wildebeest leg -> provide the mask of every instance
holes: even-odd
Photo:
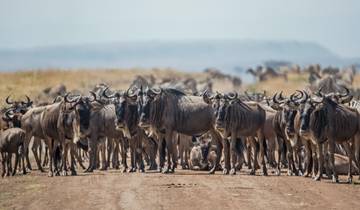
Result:
[[[138,166],[139,168],[139,172],[145,172],[145,167],[143,158],[143,154],[142,139],[140,135],[138,135],[135,137],[136,143],[136,154],[135,158]]]
[[[254,157],[253,156],[252,167],[250,174],[251,175],[255,175],[256,173],[256,171],[258,167],[258,153],[259,147],[255,144],[257,144],[255,137],[249,137],[250,142],[252,150],[252,153]],[[251,163],[251,160],[250,161]]]
[[[93,171],[96,167],[96,163],[97,149],[97,145],[96,140],[97,142],[97,135],[96,137],[93,133],[88,141],[89,151],[88,150],[89,156],[89,165],[85,172],[93,172]]]
[[[45,151],[44,158],[42,165],[43,167],[47,165],[49,161],[48,150],[49,150],[47,145],[45,143],[44,147]]]
[[[246,160],[247,158],[246,162],[249,170],[250,169],[251,171],[252,167],[251,165],[252,163],[251,153],[252,148],[251,139],[248,138],[250,137],[246,137],[245,139],[246,151]]]
[[[62,174],[63,176],[67,176],[67,169],[68,171],[67,165],[67,161],[68,149],[68,145],[64,142],[65,140],[62,143],[62,149],[63,147],[62,156],[62,169],[63,167]]]
[[[306,141],[304,141],[305,156],[304,161],[304,172],[303,176],[306,177],[308,177],[310,172],[309,170],[310,166],[311,155],[310,142]]]
[[[293,154],[293,149],[290,144],[289,140],[285,140],[286,142],[287,151],[286,154],[288,164],[288,168],[287,173],[289,176],[292,176],[295,171],[296,171],[294,163]]]
[[[215,163],[213,167],[209,172],[210,174],[214,174],[217,169],[220,165],[221,155],[222,157],[223,143],[222,138],[218,132],[213,129],[214,130],[210,130],[210,132],[212,139],[216,145],[216,158]]]
[[[281,172],[281,156],[283,148],[283,139],[279,137],[276,137],[275,147],[276,153],[275,152],[276,164],[276,175],[280,176]]]
[[[115,169],[119,169],[119,140],[115,139],[117,140],[114,140],[114,149],[112,155],[112,167]]]
[[[332,171],[332,181],[334,182],[338,182],[338,178],[335,166],[335,161],[334,157],[335,149],[335,140],[329,138],[328,145],[329,143],[329,153],[330,167]]]
[[[134,142],[134,138],[130,139],[129,138],[130,154],[130,168],[129,172],[135,172],[136,170],[135,154],[136,152]]]
[[[318,167],[317,175],[315,176],[314,180],[319,181],[321,180],[323,171],[323,151],[322,149],[323,145],[321,144],[317,144],[316,147],[317,151]]]
[[[12,153],[8,153],[7,166],[7,176],[10,176],[10,174],[12,171],[12,155],[13,157]]]
[[[166,143],[165,139],[161,137],[160,139],[159,137],[159,148],[158,146],[159,154],[159,172],[162,172],[164,167],[165,162],[166,148]]]
[[[102,139],[100,145],[101,162],[101,166],[100,170],[107,170],[108,164],[107,166],[106,153],[106,139]]]
[[[230,164],[231,164],[230,168],[230,172],[228,172],[232,175],[235,175],[236,173],[237,154],[237,150],[236,145],[237,140],[235,135],[231,135],[230,146],[230,152],[231,158],[230,156],[231,161]]]
[[[1,176],[4,177],[6,172],[6,162],[7,156],[5,152],[1,152],[2,159],[1,163],[2,161],[2,172]]]
[[[41,140],[36,137],[33,137],[33,143],[32,148],[31,148],[37,165],[38,169],[42,172],[44,172],[44,171],[41,165],[41,158],[39,158],[38,154],[38,150],[40,147],[42,142],[41,141]],[[41,155],[41,151],[39,154]]]
[[[345,149],[349,159],[348,174],[348,183],[352,183],[352,160],[354,160],[356,164],[357,168],[357,172],[359,173],[359,165],[355,159],[355,157],[350,145],[349,142],[345,142],[343,143],[344,149]],[[352,141],[354,141],[353,138]]]
[[[18,150],[15,154],[15,163],[14,168],[12,172],[12,175],[13,177],[16,173],[17,168],[19,159],[19,153]]]
[[[111,138],[107,138],[107,154],[106,167],[110,167],[110,165],[111,157],[114,151],[113,152],[114,148],[114,144],[113,146],[114,140]]]
[[[167,155],[167,166],[163,173],[167,173],[172,172],[171,170],[175,164],[174,161],[175,160],[176,162],[176,153],[174,151],[173,140],[174,136],[174,132],[167,129],[166,132],[165,139],[166,143]],[[172,162],[173,160],[173,164]]]
[[[119,143],[120,143],[121,151],[121,162],[123,166],[123,168],[122,172],[126,172],[128,168],[127,162],[126,157],[127,159],[127,148],[125,144],[126,139],[124,138],[122,139],[121,139]]]
[[[267,170],[266,164],[265,161],[265,151],[266,145],[265,145],[266,143],[265,138],[263,134],[263,132],[264,131],[260,130],[257,135],[258,137],[259,144],[260,150],[260,159],[262,170],[263,175],[266,176],[268,175]]]
[[[30,170],[32,170],[31,163],[30,165],[29,152],[29,146],[32,136],[32,134],[28,133],[26,133],[25,137],[24,146],[24,150],[25,154],[24,154],[26,158],[26,165],[27,165],[26,167]],[[23,167],[25,167],[24,165]]]
[[[225,138],[224,138],[223,142],[224,152],[224,163],[223,174],[229,174],[230,168],[231,168],[230,161],[230,144],[229,139]]]
[[[360,164],[360,133],[359,133],[355,135],[354,138],[354,151],[355,161],[358,168],[360,170],[359,166]],[[360,171],[359,174],[359,178],[358,178],[360,181]]]

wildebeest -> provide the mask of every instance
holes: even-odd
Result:
[[[106,138],[116,142],[122,141],[123,136],[122,132],[116,129],[115,125],[116,115],[115,106],[112,104],[104,104],[102,100],[99,100],[94,92],[90,92],[92,96],[80,96],[76,101],[74,107],[80,123],[80,127],[79,131],[82,138],[88,138],[89,154],[90,158],[89,162],[89,166],[85,172],[91,172],[97,168],[97,155],[98,147],[99,143],[104,142]],[[107,165],[105,154],[105,150],[101,153],[102,159],[102,165],[101,170],[106,170],[108,166]]]
[[[334,163],[335,143],[342,143],[348,155],[349,160],[348,175],[348,182],[352,183],[352,160],[355,160],[354,154],[349,143],[350,141],[354,145],[355,136],[360,134],[359,133],[360,120],[358,111],[350,108],[342,104],[349,102],[352,98],[347,88],[343,88],[346,90],[346,94],[323,94],[320,89],[317,93],[317,98],[311,98],[312,103],[308,103],[303,112],[303,117],[301,123],[301,129],[300,131],[301,135],[309,137],[313,140],[317,147],[318,159],[318,173],[314,180],[321,180],[323,169],[323,161],[322,148],[324,143],[328,140],[330,164],[332,172],[332,178],[333,182],[338,182],[338,178]],[[359,165],[358,161],[355,162]]]
[[[146,129],[151,128],[152,132],[155,132],[161,141],[165,138],[166,143],[166,147],[168,154],[167,167],[163,172],[173,172],[176,166],[177,158],[174,151],[174,136],[175,132],[191,136],[196,135],[201,135],[209,131],[210,131],[213,141],[218,142],[217,153],[217,160],[215,166],[211,169],[210,173],[214,173],[220,161],[222,148],[221,143],[221,137],[214,127],[215,116],[215,112],[212,106],[204,102],[202,97],[196,96],[189,96],[180,91],[175,89],[168,88],[166,89],[161,89],[158,91],[154,89],[147,89],[143,97],[139,97],[138,101],[140,110],[140,121],[139,126]],[[159,141],[159,151],[161,151],[163,143]],[[162,162],[160,162],[160,168],[164,167],[163,166]]]
[[[250,137],[255,143],[257,137],[260,148],[260,160],[263,174],[267,176],[267,171],[264,156],[265,153],[264,148],[265,141],[263,132],[266,114],[264,109],[256,102],[243,102],[237,97],[237,93],[231,95],[226,93],[221,101],[215,125],[216,129],[220,131],[224,139],[224,145],[225,165],[223,173],[228,174],[230,169],[230,174],[236,174],[236,165],[237,159],[236,144],[237,138],[246,137]],[[254,163],[250,174],[254,175],[256,170],[256,166],[258,154],[257,148],[253,147],[254,159],[253,163]],[[230,136],[230,142],[226,139]]]
[[[11,165],[11,158],[12,154],[15,154],[15,165],[13,170],[12,175],[15,175],[19,161],[19,157],[20,158],[22,159],[23,167],[23,171],[24,175],[26,173],[24,165],[24,145],[23,145],[25,137],[25,131],[19,128],[10,128],[0,133],[0,151],[2,158],[2,168],[3,166],[2,178],[5,174],[8,176],[10,175]]]

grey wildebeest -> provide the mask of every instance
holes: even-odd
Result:
[[[221,137],[214,127],[215,117],[215,111],[212,106],[204,102],[202,97],[196,96],[189,96],[178,90],[170,88],[165,89],[161,89],[158,91],[154,89],[148,89],[145,92],[144,97],[139,97],[138,101],[140,110],[140,119],[139,126],[146,129],[150,128],[151,131],[156,133],[159,138],[159,152],[162,152],[163,140],[165,137],[167,153],[167,168],[162,172],[174,172],[176,166],[177,158],[174,151],[174,132],[191,136],[196,135],[201,135],[209,131],[212,136],[212,139],[218,144],[217,151],[217,158],[215,166],[210,171],[210,173],[214,173],[220,161],[222,148],[221,141]],[[162,160],[160,161],[160,170],[163,166]]]
[[[320,89],[316,94],[317,97],[311,98],[309,103],[306,104],[302,114],[300,133],[301,135],[311,139],[317,148],[318,162],[318,171],[315,180],[321,180],[323,169],[323,157],[322,150],[323,144],[327,141],[329,148],[330,167],[332,171],[332,178],[333,182],[338,182],[338,178],[334,163],[335,143],[341,143],[344,147],[349,158],[348,177],[348,182],[352,183],[352,160],[355,160],[354,154],[349,143],[350,142],[354,144],[355,137],[359,135],[360,118],[358,111],[342,104],[347,103],[353,98],[349,94],[349,90],[345,87],[346,93],[344,94],[323,94]],[[355,161],[358,169],[359,167],[359,162]]]
[[[143,150],[148,155],[149,159],[149,170],[153,170],[157,168],[156,159],[156,153],[157,145],[152,138],[148,137],[143,129],[138,126],[139,120],[139,116],[137,102],[137,95],[133,93],[133,94],[130,93],[130,89],[122,93],[117,92],[111,95],[106,95],[106,89],[103,94],[107,98],[114,98],[113,102],[115,107],[116,115],[115,126],[116,124],[117,129],[121,130],[128,139],[130,148],[131,165],[130,172],[135,172],[138,167],[140,172],[144,172]],[[124,162],[126,165],[126,157],[122,157]]]
[[[97,155],[98,147],[99,143],[104,142],[106,138],[110,141],[112,141],[123,143],[123,136],[122,132],[116,129],[115,124],[116,117],[115,106],[112,104],[105,104],[97,98],[97,96],[94,92],[90,92],[92,96],[88,97],[80,96],[74,106],[80,123],[80,138],[88,138],[89,154],[89,166],[85,172],[93,172],[97,167]],[[106,170],[108,166],[106,160],[105,153],[103,150],[102,155],[102,165],[101,170]],[[114,151],[113,155],[116,155],[118,151]]]
[[[21,157],[23,165],[24,166],[24,147],[23,145],[25,137],[25,131],[19,128],[10,128],[4,131],[1,131],[0,136],[0,151],[2,158],[2,166],[3,168],[2,177],[5,175],[9,176],[10,175],[11,167],[11,158],[10,158],[12,154],[15,154],[15,165],[13,170],[12,175],[15,175],[20,157]],[[26,173],[25,168],[25,167],[23,167],[23,171],[24,175]]]
[[[263,174],[267,176],[267,171],[264,156],[265,153],[264,148],[265,141],[263,132],[266,114],[264,109],[256,102],[245,102],[240,100],[237,93],[232,94],[234,95],[225,94],[222,100],[221,100],[215,125],[216,129],[220,131],[224,140],[224,144],[225,166],[223,172],[225,174],[229,173],[229,169],[231,174],[236,174],[236,164],[237,160],[236,155],[237,154],[236,147],[237,138],[246,137],[250,137],[255,142],[257,138],[260,148],[260,160]],[[253,146],[254,163],[250,174],[255,176],[258,153],[257,149]],[[230,136],[230,142],[226,139]]]

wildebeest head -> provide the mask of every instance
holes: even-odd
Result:
[[[151,116],[152,112],[151,114],[153,104],[159,99],[162,94],[163,90],[162,89],[158,90],[156,90],[152,88],[146,88],[148,89],[144,91],[146,92],[144,93],[141,98],[140,94],[142,94],[142,91],[139,92],[138,99],[138,105],[139,103],[138,110],[140,116],[139,125],[139,126],[145,128],[150,126]],[[157,113],[152,113],[155,114]]]
[[[19,112],[17,112],[15,108],[9,108],[3,113],[2,120],[5,121],[7,123],[7,127],[21,127],[21,118],[22,114]]]
[[[221,93],[217,92],[213,95],[211,97],[206,89],[200,96],[204,97],[203,98],[203,101],[208,104],[211,105],[214,110],[214,116],[217,117],[218,115],[220,104],[220,102],[223,97],[223,95]]]
[[[303,95],[303,94],[300,90],[300,95],[296,95],[295,93],[290,96],[290,98],[285,98],[282,96],[282,92],[280,92],[280,94],[276,93],[273,97],[272,102],[273,102],[271,106],[274,109],[281,112],[280,124],[284,126],[285,131],[284,129],[285,134],[288,138],[292,138],[295,134],[294,122],[295,116],[296,116],[298,107],[301,104],[297,101],[304,96]]]
[[[114,107],[115,105],[116,118],[115,123],[117,128],[124,128],[127,120],[130,118],[129,115],[136,115],[137,117],[137,113],[136,106],[137,96],[135,93],[131,92],[130,87],[128,90],[122,93],[120,92],[115,92],[111,95],[107,95],[107,89],[103,92],[103,96],[109,99],[113,99]],[[135,110],[133,110],[134,108],[135,106]]]
[[[26,94],[26,101],[14,101],[10,100],[10,94],[5,100],[6,103],[12,106],[8,107],[12,109],[13,109],[14,113],[18,113],[25,114],[28,109],[32,107],[33,101],[31,101],[29,97]]]
[[[91,109],[92,111],[94,104],[94,102],[101,104],[104,102],[98,100],[96,95],[94,92],[90,91],[90,96],[78,96],[71,100],[66,96],[65,97],[65,102],[70,103],[71,105],[70,110],[74,109],[76,114],[79,118],[80,126],[80,132],[82,136],[86,135],[86,133],[90,125]]]
[[[223,98],[221,99],[220,100],[219,106],[216,119],[215,125],[216,129],[220,130],[224,130],[225,126],[226,117],[230,112],[233,104],[237,102],[238,98],[238,94],[236,93],[232,93],[234,94],[224,94]]]

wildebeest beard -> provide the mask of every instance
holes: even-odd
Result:
[[[91,109],[89,105],[84,105],[86,104],[81,103],[78,110],[79,114],[80,122],[81,127],[80,125],[81,130],[87,130],[89,127],[90,123],[90,119]]]

